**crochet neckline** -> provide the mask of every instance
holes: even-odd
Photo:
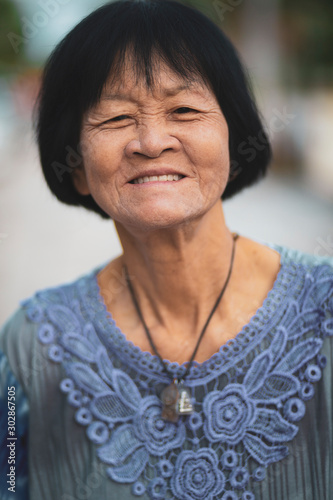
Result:
[[[90,316],[94,323],[98,315],[98,326],[102,328],[106,336],[109,340],[108,344],[109,349],[116,349],[119,356],[135,366],[136,362],[145,367],[150,371],[161,373],[161,368],[160,361],[156,355],[142,349],[126,338],[126,336],[117,325],[110,312],[107,309],[97,281],[97,275],[103,267],[98,267],[84,280],[83,287],[83,296],[89,297],[89,300],[85,300],[87,306],[91,313]],[[283,285],[286,277],[289,273],[289,269],[286,265],[287,261],[287,248],[280,245],[269,243],[264,243],[267,247],[277,251],[280,255],[280,268],[273,285],[263,302],[256,312],[235,336],[222,345],[218,351],[202,362],[194,362],[190,373],[188,377],[191,377],[192,371],[206,371],[210,364],[222,356],[230,347],[238,344],[241,346],[243,337],[254,327],[257,329],[262,327],[269,311],[271,315],[270,304],[275,302],[278,297],[279,307],[286,296],[288,291],[288,287]],[[187,362],[181,364],[175,361],[164,360],[170,372],[177,376],[184,372],[186,368]]]

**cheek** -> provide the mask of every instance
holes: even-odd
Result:
[[[230,166],[229,147],[229,140],[228,129],[225,125],[218,128],[203,128],[200,134],[197,135],[198,139],[193,148],[193,152],[196,157],[196,161],[199,166],[199,176],[202,180],[213,179],[219,185],[223,184],[225,186],[228,179]]]
[[[83,156],[83,160],[88,183],[91,189],[102,182],[108,184],[114,180],[115,175],[119,161],[116,148],[112,147],[110,141],[95,139],[97,140],[91,140]]]

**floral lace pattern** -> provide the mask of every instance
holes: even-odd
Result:
[[[250,487],[253,481],[264,481],[268,466],[288,456],[288,444],[298,433],[298,424],[306,413],[306,402],[312,398],[327,360],[320,353],[324,338],[333,335],[333,269],[325,264],[314,266],[298,264],[285,257],[276,282],[263,305],[235,339],[222,346],[219,352],[202,364],[194,364],[186,382],[194,394],[195,414],[181,418],[176,424],[162,420],[159,392],[168,382],[155,356],[141,351],[127,340],[117,327],[99,297],[95,272],[71,285],[43,292],[25,303],[27,316],[38,325],[38,338],[48,351],[49,360],[64,365],[67,376],[61,383],[60,388],[75,411],[75,421],[86,428],[87,438],[95,444],[97,456],[105,465],[109,478],[115,482],[131,484],[133,496],[147,495],[151,499],[175,498],[180,499],[255,499]],[[184,371],[185,366],[170,362],[169,367],[178,376]]]

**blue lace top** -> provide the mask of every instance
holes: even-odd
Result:
[[[20,415],[16,431],[19,438],[16,445],[17,461],[29,462],[29,481],[24,467],[19,467],[16,498],[35,500],[114,499],[247,500],[317,500],[333,500],[333,400],[332,396],[333,348],[333,259],[318,258],[280,246],[270,244],[281,256],[281,267],[274,285],[263,304],[239,334],[204,363],[194,363],[186,382],[194,397],[195,413],[181,417],[176,424],[161,420],[160,392],[170,381],[162,370],[157,357],[141,350],[126,339],[106,310],[99,292],[95,271],[70,284],[40,292],[25,302],[3,329],[0,336],[2,381],[8,376],[17,389],[16,408]],[[168,362],[170,371],[177,377],[183,374],[186,366]],[[2,402],[6,399],[7,382],[1,384]],[[4,484],[1,498],[7,498]],[[3,453],[1,459],[6,464]]]

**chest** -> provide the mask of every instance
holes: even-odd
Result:
[[[194,360],[201,363],[216,353],[227,341],[235,338],[249,322],[263,304],[268,292],[267,287],[254,285],[241,293],[231,289],[212,318],[204,334]],[[157,351],[164,359],[181,364],[189,361],[196,346],[205,323],[205,319],[191,325],[191,317],[187,323],[186,318],[178,321],[175,319],[168,329],[162,325],[152,316],[147,315],[145,320]],[[155,354],[141,321],[131,303],[127,301],[123,303],[113,304],[112,309],[112,315],[117,325],[123,333],[128,341],[139,347],[141,351],[148,352]]]

